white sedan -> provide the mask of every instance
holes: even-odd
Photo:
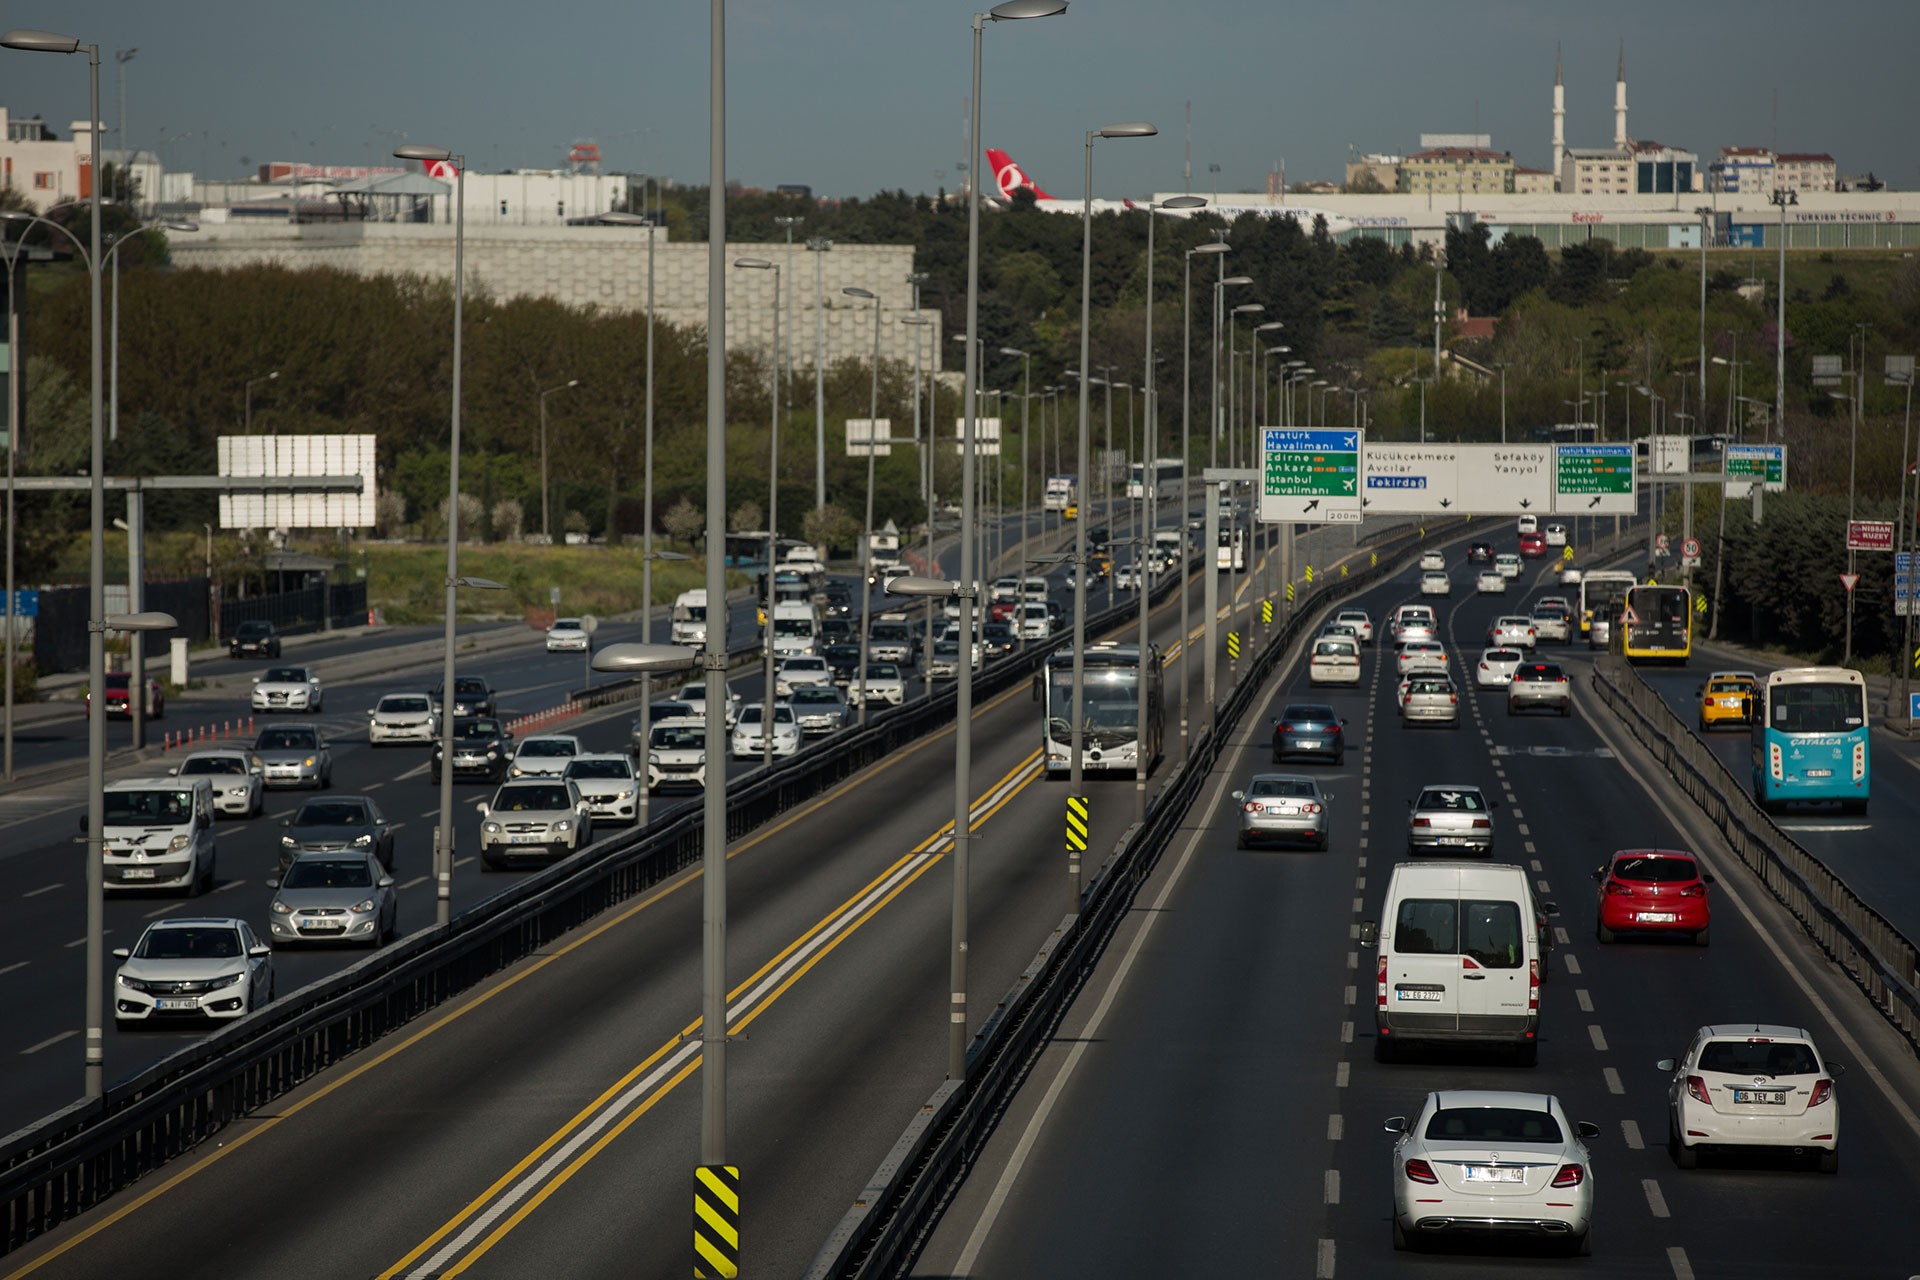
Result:
[[[870,697],[874,704],[898,706],[906,699],[906,684],[898,664],[869,662],[864,687],[858,680],[850,681],[847,692],[850,704],[858,708]]]
[[[1438,550],[1429,550],[1422,553],[1419,562],[1419,568],[1424,571],[1444,571],[1446,567],[1444,553]]]
[[[547,652],[583,652],[589,649],[589,635],[580,618],[558,618],[546,631],[545,646]]]
[[[1559,576],[1560,585],[1579,585],[1583,579],[1583,570],[1572,562],[1563,563]]]
[[[1416,1117],[1392,1116],[1383,1127],[1396,1136],[1392,1151],[1393,1243],[1395,1250],[1414,1249],[1443,1236],[1485,1235],[1535,1239],[1559,1244],[1575,1256],[1592,1254],[1593,1175],[1586,1140],[1599,1136],[1597,1124],[1570,1121],[1557,1096],[1498,1090],[1450,1090],[1430,1093]]]
[[[1422,573],[1419,586],[1420,594],[1424,596],[1451,596],[1451,579],[1445,571],[1430,571]]]
[[[574,756],[566,765],[563,776],[574,783],[596,822],[632,823],[637,820],[640,785],[630,757],[623,752],[587,753]]]
[[[1495,569],[1482,570],[1476,577],[1476,592],[1483,595],[1490,594],[1503,595],[1507,593],[1507,578]]]
[[[796,688],[808,685],[832,687],[834,683],[832,670],[823,657],[807,655],[797,655],[788,658],[777,668],[775,678],[775,692],[777,697],[786,697]]]
[[[1679,1168],[1695,1168],[1701,1148],[1770,1147],[1809,1152],[1820,1171],[1833,1174],[1838,1169],[1838,1104],[1834,1087],[1842,1066],[1823,1059],[1807,1030],[1788,1026],[1743,1023],[1700,1027],[1681,1058],[1661,1060],[1659,1068],[1672,1074],[1668,1088],[1670,1154]]]
[[[1488,631],[1488,642],[1490,646],[1519,648],[1531,651],[1536,647],[1537,637],[1530,615],[1504,615],[1496,618]]]
[[[223,1021],[239,1018],[274,997],[272,948],[260,939],[245,921],[236,918],[174,917],[150,923],[132,948],[117,948],[112,954],[123,961],[116,973],[113,994],[117,1026],[204,1020]]]
[[[322,710],[323,694],[320,676],[310,667],[271,667],[254,679],[250,700],[251,710],[258,712],[285,711],[318,712]]]
[[[583,753],[584,749],[579,739],[572,735],[548,734],[529,736],[520,740],[509,768],[509,777],[514,779],[543,777],[557,778],[562,777],[570,760]]]
[[[429,695],[421,694],[391,694],[383,696],[369,714],[368,737],[370,746],[409,742],[431,744],[437,735],[438,718]]]
[[[214,806],[219,813],[242,817],[254,817],[261,812],[264,796],[263,765],[250,752],[236,749],[216,749],[194,752],[168,771],[171,776],[191,777],[206,776],[212,785]]]
[[[1403,677],[1417,670],[1430,670],[1447,671],[1448,654],[1440,642],[1432,640],[1423,640],[1410,643],[1402,647],[1397,656],[1397,672]]]
[[[1526,658],[1520,650],[1509,647],[1492,647],[1484,650],[1478,662],[1476,672],[1477,687],[1505,689],[1511,682],[1515,671]]]
[[[686,683],[677,694],[677,700],[690,706],[695,716],[704,717],[707,685],[704,680]],[[723,707],[724,725],[730,731],[737,720],[741,703],[740,695],[729,687],[726,691]]]
[[[1369,613],[1363,609],[1350,608],[1341,610],[1335,615],[1334,622],[1353,627],[1362,643],[1371,644],[1374,639],[1375,631],[1374,624]]]

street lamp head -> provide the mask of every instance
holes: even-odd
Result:
[[[647,218],[637,214],[619,211],[610,211],[599,215],[594,219],[597,223],[605,225],[632,226],[651,226],[651,221]]]
[[[823,237],[809,237],[805,243],[805,249],[810,252],[823,252],[830,251],[833,243],[830,239]]]
[[[1016,358],[1026,358],[1028,353],[1021,350],[1009,347],[1003,347],[998,350],[1000,354]]]
[[[452,581],[450,585],[459,588],[468,588],[492,590],[507,590],[506,585],[490,579],[470,576],[463,576]]]
[[[173,614],[160,611],[145,611],[134,613],[108,616],[104,621],[103,630],[121,632],[154,632],[176,629],[179,624]]]
[[[1164,210],[1183,210],[1201,208],[1206,206],[1207,202],[1205,198],[1189,195],[1173,196],[1166,200],[1151,204],[1149,208]]]
[[[7,32],[0,40],[0,46],[21,50],[63,53],[75,53],[83,47],[77,38],[44,31],[25,29],[15,29]]]
[[[1230,276],[1217,282],[1217,287],[1228,287],[1253,284],[1253,279],[1249,276],[1239,275],[1241,276]]]
[[[777,216],[773,219],[776,225],[785,228],[796,226],[804,222],[804,216],[793,215],[789,216]]]
[[[404,144],[393,149],[392,153],[396,158],[426,162],[451,161],[460,158],[448,149],[418,144]]]
[[[1231,246],[1223,242],[1210,242],[1192,248],[1186,251],[1187,256],[1200,255],[1213,255],[1226,253],[1230,251]]]
[[[877,301],[877,295],[871,291],[860,287],[844,287],[841,291],[843,295]]]
[[[1149,123],[1136,121],[1107,126],[1096,131],[1098,136],[1104,138],[1117,138],[1155,136],[1158,132],[1157,127]]]
[[[958,594],[958,584],[953,581],[923,576],[903,575],[885,580],[883,588],[886,593],[901,595],[925,597],[951,597]]]
[[[1291,347],[1286,345],[1269,346],[1265,350],[1266,354],[1273,355],[1285,354],[1291,352]]]
[[[1005,0],[1005,2],[991,8],[985,16],[991,21],[1007,21],[1056,16],[1064,12],[1068,6],[1067,0]]]
[[[1232,310],[1234,315],[1265,312],[1264,304],[1254,303],[1236,305]]]
[[[906,325],[930,327],[934,322],[924,316],[911,316],[901,317],[899,322]]]
[[[1255,332],[1266,332],[1283,328],[1285,327],[1284,322],[1276,321],[1263,323],[1255,328]]]
[[[608,646],[594,654],[591,663],[593,669],[601,672],[646,675],[688,670],[697,665],[699,655],[697,651],[686,646],[636,643],[623,643]]]
[[[738,259],[733,266],[742,269],[778,269],[770,260],[756,258]]]

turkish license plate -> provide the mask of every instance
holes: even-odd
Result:
[[[1439,1001],[1442,993],[1439,988],[1396,988],[1396,999],[1410,1001]]]
[[[299,927],[303,933],[323,934],[343,932],[344,926],[337,923],[321,921],[306,921],[301,923]]]
[[[1809,769],[1805,771],[1805,776],[1809,778],[1827,778],[1832,776],[1832,771],[1829,769]]]
[[[1519,1167],[1468,1165],[1464,1167],[1465,1181],[1472,1182],[1517,1183],[1524,1181],[1524,1170]]]
[[[183,998],[160,998],[155,1001],[155,1007],[159,1010],[191,1010],[198,1007],[198,1000]]]
[[[126,867],[121,870],[122,878],[130,880],[150,880],[157,878],[157,869],[153,867]]]
[[[1786,1098],[1786,1091],[1741,1089],[1735,1088],[1733,1092],[1735,1103],[1779,1105],[1785,1106]]]
[[[1317,739],[1303,739],[1298,742],[1299,749],[1313,750],[1322,749],[1323,745],[1322,741]]]
[[[510,843],[517,845],[525,845],[542,844],[546,842],[545,837],[538,834],[515,834],[510,837]]]
[[[1638,919],[1644,923],[1671,923],[1677,921],[1677,914],[1672,912],[1640,912]]]

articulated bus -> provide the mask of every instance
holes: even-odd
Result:
[[[1611,637],[1611,625],[1624,603],[1627,591],[1636,584],[1632,572],[1613,570],[1586,572],[1580,585],[1579,620],[1581,636],[1587,639],[1590,649],[1608,648]]]
[[[1220,572],[1240,572],[1246,569],[1246,528],[1237,522],[1229,524],[1224,523],[1219,527],[1216,556],[1216,570]]]
[[[1160,459],[1153,463],[1153,480],[1155,499],[1162,501],[1181,501],[1185,486],[1185,467],[1181,459]],[[1136,500],[1142,498],[1146,491],[1145,468],[1142,463],[1131,464],[1126,494],[1129,499]]]
[[[1622,653],[1632,662],[1664,662],[1684,665],[1690,656],[1692,619],[1690,591],[1685,586],[1648,584],[1628,588],[1622,613]]]
[[[1140,759],[1151,769],[1162,750],[1164,711],[1162,659],[1158,646],[1149,645],[1144,665],[1137,644],[1096,643],[1086,648],[1082,665],[1086,707],[1082,719],[1082,767],[1084,772],[1119,771],[1133,774]],[[1068,648],[1049,655],[1042,671],[1035,676],[1034,695],[1043,705],[1043,745],[1049,778],[1070,773],[1073,700],[1073,652]],[[1146,682],[1146,722],[1142,724],[1138,713],[1142,680]]]
[[[1848,668],[1809,667],[1776,670],[1761,677],[1760,704],[1753,711],[1750,734],[1753,796],[1756,802],[1769,811],[1795,801],[1838,801],[1842,809],[1866,814],[1870,791],[1870,740],[1863,676]]]

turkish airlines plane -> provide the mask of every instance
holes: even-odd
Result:
[[[1198,212],[1213,212],[1229,222],[1249,213],[1265,217],[1288,217],[1300,223],[1302,230],[1310,233],[1316,218],[1325,218],[1329,234],[1352,228],[1351,220],[1330,211],[1295,205],[1255,204],[1222,201],[1209,203],[1205,210],[1161,210],[1168,216],[1186,216]],[[1002,200],[1010,202],[1015,191],[1025,189],[1032,194],[1036,208],[1044,211],[1080,214],[1086,206],[1081,200],[1055,198],[1040,189],[1017,163],[1003,150],[988,147],[985,153]],[[1142,202],[1094,199],[1091,204],[1092,212],[1115,212],[1146,207]]]

